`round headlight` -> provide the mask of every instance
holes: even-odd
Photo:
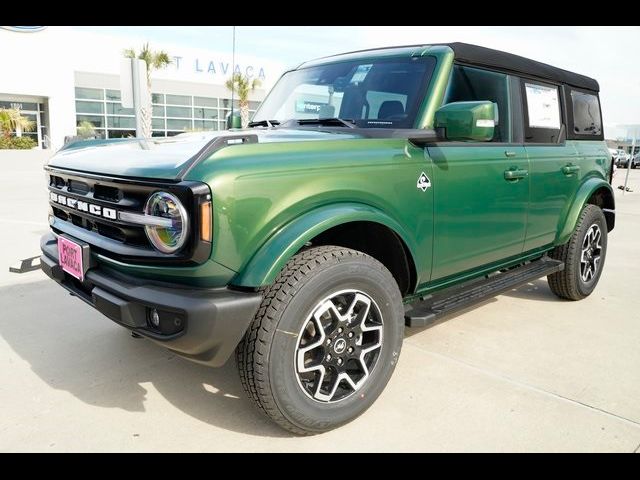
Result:
[[[152,216],[166,218],[172,220],[172,226],[155,226],[149,225],[145,226],[145,231],[148,238],[155,248],[164,253],[174,253],[184,246],[188,237],[188,218],[186,210],[180,202],[177,197],[169,193],[163,192],[155,192],[148,199],[145,206],[145,214]]]

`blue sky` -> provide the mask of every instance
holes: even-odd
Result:
[[[603,113],[607,137],[624,136],[624,129],[619,125],[640,124],[640,64],[637,50],[640,43],[640,27],[541,27],[529,26],[507,27],[475,26],[368,27],[328,26],[283,26],[279,27],[239,26],[236,30],[236,50],[241,53],[254,55],[293,66],[310,59],[347,51],[382,46],[460,41],[477,44],[518,54],[596,78],[600,82]],[[168,42],[176,45],[230,52],[232,41],[232,27],[186,27],[76,27],[76,29],[120,36],[136,36],[152,42]]]

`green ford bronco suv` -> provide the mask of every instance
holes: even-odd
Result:
[[[552,292],[563,299],[578,300],[592,293],[603,271],[608,235],[615,223],[610,157],[603,136],[598,83],[590,78],[514,55],[465,43],[386,48],[349,53],[307,62],[284,74],[258,109],[248,129],[219,132],[191,132],[169,138],[82,141],[65,146],[47,165],[51,231],[42,238],[42,267],[48,276],[114,321],[188,359],[209,366],[222,366],[234,353],[243,387],[258,407],[281,426],[297,434],[312,434],[338,427],[363,413],[383,391],[398,361],[405,327],[426,326],[468,305],[546,275]]]

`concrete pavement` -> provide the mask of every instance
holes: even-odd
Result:
[[[637,192],[624,194],[616,189],[617,225],[610,238],[605,270],[595,293],[582,302],[563,302],[552,295],[543,278],[457,315],[446,322],[427,329],[408,329],[399,365],[384,394],[362,417],[340,429],[310,438],[293,437],[260,415],[244,396],[233,362],[218,370],[189,363],[144,340],[138,340],[47,279],[40,271],[21,275],[7,272],[16,259],[37,255],[39,235],[46,230],[46,196],[40,160],[28,160],[3,168],[5,201],[0,203],[0,322],[0,451],[525,451],[638,451],[640,444],[640,302],[636,292],[639,278],[640,194],[640,170],[631,170],[631,185]],[[618,172],[615,186],[623,181],[623,172]]]

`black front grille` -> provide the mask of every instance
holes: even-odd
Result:
[[[102,185],[96,185],[94,188],[94,196],[95,198],[111,202],[118,202],[122,198],[120,192],[119,188]]]
[[[50,205],[53,211],[54,221],[51,227],[55,233],[65,233],[88,243],[94,251],[118,260],[139,263],[202,263],[209,257],[211,243],[199,241],[199,224],[192,212],[197,212],[199,203],[211,195],[207,184],[195,182],[169,182],[141,181],[81,174],[47,167],[49,178]],[[170,192],[178,197],[188,211],[191,223],[190,231],[194,233],[184,249],[174,254],[164,254],[155,250],[148,240],[143,226],[120,220],[118,216],[119,212],[129,212],[142,214],[146,200],[153,192],[161,190]],[[62,197],[63,201],[58,201]]]
[[[81,195],[87,195],[90,191],[90,186],[86,182],[82,182],[77,180],[69,179],[66,183],[69,192],[75,193]],[[57,180],[57,188],[61,188],[65,185],[59,185]]]

